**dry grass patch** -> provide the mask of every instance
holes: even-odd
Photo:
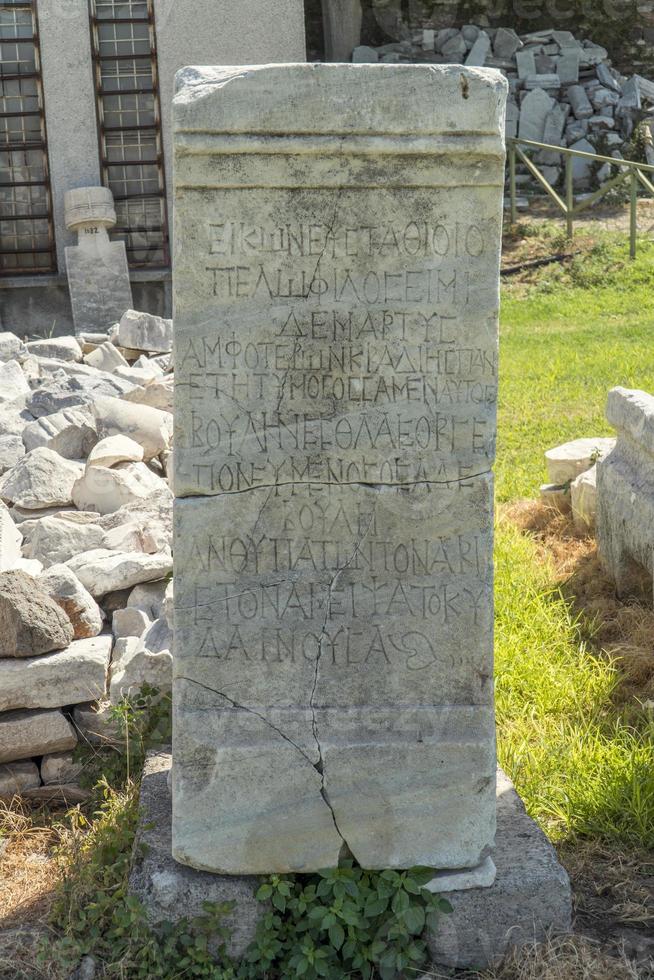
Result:
[[[39,820],[37,815],[32,815],[26,805],[17,798],[10,803],[0,802],[0,929],[5,930],[44,920],[50,908],[55,890],[61,877],[53,851],[58,842],[58,834],[54,828]]]
[[[560,937],[547,942],[523,947],[510,955],[498,969],[470,975],[483,980],[651,980],[654,973],[649,965],[638,965],[630,961],[624,954],[610,955],[595,943],[581,937]]]
[[[563,515],[536,500],[521,500],[502,509],[501,516],[532,537],[542,558],[552,563],[555,576],[565,597],[571,601],[575,612],[579,614],[587,639],[610,658],[618,670],[620,679],[614,694],[614,702],[622,704],[637,702],[639,711],[642,704],[654,701],[654,607],[634,601],[623,602],[616,596],[614,584],[601,565],[594,536],[577,532],[569,515]]]

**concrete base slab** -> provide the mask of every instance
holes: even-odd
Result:
[[[491,858],[497,870],[493,884],[481,877],[477,888],[471,880],[464,889],[448,890],[445,895],[455,911],[441,918],[438,930],[427,937],[434,965],[481,968],[497,963],[510,947],[544,939],[549,934],[571,932],[572,908],[570,882],[551,844],[529,816],[508,777],[498,769],[496,845]],[[198,871],[175,862],[171,854],[171,799],[167,783],[171,762],[169,752],[150,752],[145,765],[141,790],[142,816],[135,847],[129,890],[143,902],[153,923],[203,914],[202,902],[235,902],[235,911],[224,919],[232,937],[227,949],[233,957],[239,957],[253,939],[258,921],[266,907],[254,899],[260,879],[253,876],[227,876]]]
[[[492,855],[497,871],[493,886],[450,892],[445,896],[453,908],[454,913],[441,917],[438,930],[427,937],[433,961],[439,965],[461,968],[482,968],[497,963],[511,947],[545,939],[547,935],[570,933],[572,926],[572,899],[569,879],[550,842],[526,812],[523,804],[505,772],[497,770],[497,822],[496,845]]]
[[[170,752],[149,752],[144,767],[140,797],[141,817],[135,843],[129,890],[142,902],[153,925],[164,921],[176,922],[183,918],[194,918],[204,914],[203,903],[235,902],[234,912],[222,920],[231,937],[226,949],[235,959],[243,954],[253,940],[257,923],[265,906],[254,898],[260,882],[255,876],[225,876],[199,871],[180,864],[172,858],[172,816],[171,795],[167,784],[172,758]]]

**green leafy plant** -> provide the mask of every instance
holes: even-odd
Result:
[[[424,888],[434,874],[433,869],[417,868],[408,871],[366,871],[349,859],[339,868],[302,876],[269,876],[259,888],[257,898],[273,905],[259,923],[255,940],[237,976],[249,978],[296,976],[311,979],[341,980],[345,976],[367,979],[378,977],[387,980],[405,975],[405,971],[422,967],[428,959],[426,943],[421,937],[426,926],[433,927],[439,914],[452,911],[448,902]]]

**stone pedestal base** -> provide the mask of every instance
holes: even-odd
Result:
[[[446,892],[455,912],[441,918],[438,931],[427,937],[434,964],[455,967],[485,967],[496,963],[511,946],[544,939],[548,932],[565,933],[571,930],[571,892],[567,874],[558,862],[554,849],[527,813],[506,774],[498,771],[496,846],[492,856],[497,869],[495,881],[490,887],[474,887]],[[232,936],[227,948],[234,958],[242,954],[253,939],[257,922],[265,907],[254,898],[260,880],[253,876],[226,876],[197,871],[174,861],[171,855],[171,799],[167,784],[171,761],[169,752],[151,753],[145,763],[141,792],[142,814],[129,888],[144,904],[153,923],[203,914],[202,902],[236,902],[235,911],[224,920]]]

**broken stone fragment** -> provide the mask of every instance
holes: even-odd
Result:
[[[109,468],[121,462],[142,462],[144,455],[144,451],[141,445],[127,436],[120,435],[103,438],[90,452],[87,463],[88,466],[101,466]]]
[[[0,763],[4,763],[73,749],[77,743],[76,733],[69,721],[59,710],[40,710],[32,711],[20,710],[0,714]]]
[[[15,360],[11,360],[6,363],[0,363],[0,405],[11,405],[19,409],[23,409],[30,394],[29,384],[19,363]]]
[[[590,118],[593,114],[593,107],[587,95],[585,88],[580,85],[573,85],[568,88],[567,96],[575,116],[578,120]]]
[[[128,367],[128,362],[120,351],[112,343],[105,341],[89,354],[85,355],[84,360],[87,365],[111,373],[115,373],[116,369]]]
[[[172,348],[172,321],[149,313],[127,310],[120,320],[118,335],[119,342],[122,347],[149,352],[169,352]]]
[[[581,438],[551,449],[545,453],[545,457],[549,479],[551,483],[560,486],[570,483],[579,475],[592,467],[598,459],[602,459],[612,451],[616,444],[615,438],[605,437],[596,438]]]
[[[83,764],[74,761],[73,752],[61,752],[47,755],[42,758],[40,769],[41,777],[44,785],[58,785],[75,784],[79,779],[83,771]]]
[[[27,401],[27,407],[34,417],[40,418],[45,415],[51,415],[65,409],[94,404],[97,398],[108,397],[114,399],[118,398],[135,387],[130,383],[105,372],[98,372],[97,376],[86,377],[68,375],[62,371],[56,373],[32,393]]]
[[[6,505],[0,501],[0,573],[16,567],[16,562],[21,559],[23,536],[13,520],[10,512]]]
[[[95,745],[120,744],[123,740],[119,725],[111,711],[109,703],[104,701],[100,703],[95,703],[76,705],[73,711],[73,720],[80,737],[81,742]]]
[[[578,531],[586,533],[594,530],[596,522],[597,508],[597,467],[593,466],[588,470],[582,473],[572,482],[570,489],[574,524]]]
[[[443,56],[455,63],[460,62],[465,56],[468,49],[464,38],[458,33],[446,41],[440,46],[440,50]]]
[[[169,583],[165,580],[137,585],[131,592],[127,604],[127,608],[136,608],[146,614],[150,620],[154,621],[164,615],[164,604],[166,600]]]
[[[83,471],[83,465],[66,459],[47,447],[38,447],[28,453],[0,478],[0,498],[8,503],[35,510],[46,507],[67,505],[72,503],[72,493],[73,487]]]
[[[0,658],[31,658],[67,647],[73,638],[73,628],[66,614],[49,596],[43,587],[33,578],[21,570],[0,572]]]
[[[107,673],[112,647],[112,636],[105,635],[74,641],[63,650],[28,659],[12,659],[0,660],[0,712],[16,709],[51,708],[86,702],[103,697],[105,690]]]
[[[101,633],[104,619],[102,611],[86,588],[82,584],[72,570],[65,564],[54,564],[39,577],[39,583],[63,610],[70,620],[73,627],[75,640],[95,637]]]
[[[156,379],[146,382],[144,386],[136,389],[125,396],[125,400],[149,406],[168,413],[173,413],[174,389],[174,377],[170,375],[160,379]]]
[[[23,443],[28,452],[40,446],[44,446],[56,452],[62,457],[72,460],[80,460],[85,458],[98,440],[93,414],[85,407],[66,409],[38,419],[25,426],[22,436]]]
[[[125,609],[117,610],[113,613],[112,620],[112,633],[116,639],[120,639],[130,637],[140,638],[151,625],[151,621],[144,611],[137,608],[128,606]]]
[[[75,483],[72,490],[72,498],[77,507],[83,510],[94,511],[103,515],[110,514],[127,504],[147,499],[154,491],[158,490],[162,480],[143,463],[132,463],[118,462],[110,468],[98,465],[89,465],[84,473]]]
[[[103,529],[87,514],[81,515],[74,511],[66,511],[59,514],[48,515],[25,523],[21,527],[26,540],[25,557],[39,559],[46,568],[66,562],[69,558],[87,551],[104,546],[105,536]]]
[[[555,103],[553,99],[541,88],[536,88],[528,93],[523,100],[520,111],[519,132],[519,138],[542,142],[547,118]]]
[[[82,360],[82,351],[77,339],[71,336],[66,337],[60,337],[41,339],[26,343],[25,347],[28,353],[40,357],[51,358],[55,358],[62,361],[67,361],[78,362]]]
[[[127,637],[116,641],[111,671],[109,698],[114,705],[124,697],[136,694],[146,685],[163,693],[171,691],[172,681],[172,632],[163,618],[154,622],[141,637]]]
[[[517,34],[513,29],[500,27],[496,32],[493,42],[493,50],[496,57],[510,59],[523,47],[523,43]]]
[[[25,454],[25,447],[20,436],[12,434],[0,435],[0,476],[13,467]]]
[[[143,447],[146,462],[170,448],[173,431],[173,416],[169,413],[160,411],[145,405],[134,405],[123,400],[112,398],[98,398],[94,405],[94,412],[100,436],[127,435]]]
[[[37,765],[31,761],[19,761],[0,766],[0,799],[10,799],[23,791],[40,786],[41,782]]]
[[[13,358],[26,353],[25,345],[18,336],[10,332],[4,331],[0,331],[0,361],[8,361]]]
[[[140,583],[162,579],[172,573],[172,556],[167,554],[117,553],[102,549],[97,549],[70,559],[67,563],[90,593],[96,597],[131,587]]]

